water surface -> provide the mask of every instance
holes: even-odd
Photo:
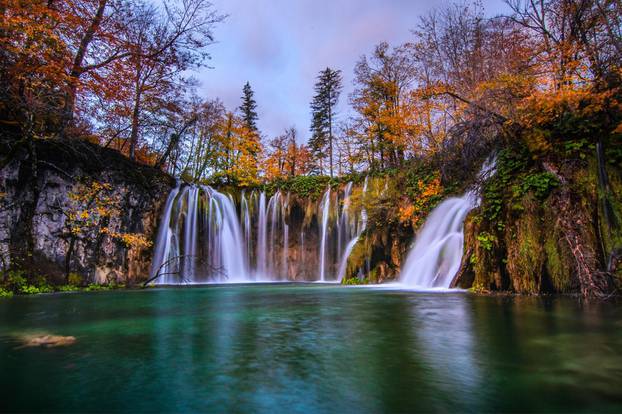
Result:
[[[615,304],[586,306],[571,298],[535,298],[479,297],[464,293],[429,293],[384,289],[345,288],[340,286],[279,284],[275,285],[240,285],[47,295],[0,300],[0,411],[75,411],[104,412],[185,411],[313,413],[317,412],[364,413],[418,411],[450,412],[461,411],[622,411],[622,309]],[[21,348],[19,338],[32,332],[76,336],[76,344],[57,348]]]

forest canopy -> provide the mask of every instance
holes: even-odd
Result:
[[[208,64],[216,26],[227,24],[226,17],[205,0],[167,0],[156,4],[145,0],[5,0],[0,6],[0,117],[3,144],[9,153],[23,144],[34,151],[33,141],[42,139],[87,140],[118,151],[136,161],[162,169],[186,180],[248,186],[299,175],[342,175],[400,168],[413,160],[431,160],[444,168],[465,168],[508,141],[521,140],[536,157],[548,158],[560,143],[580,137],[605,144],[622,134],[620,92],[622,48],[622,3],[618,0],[506,0],[507,14],[490,17],[478,2],[449,4],[414,21],[410,39],[402,44],[377,43],[371,54],[362,56],[353,68],[354,82],[352,93],[342,96],[344,68],[326,68],[317,74],[314,97],[309,97],[310,130],[308,143],[304,144],[304,132],[289,126],[277,137],[264,136],[258,127],[258,106],[251,83],[240,79],[240,107],[228,108],[217,98],[198,95],[198,83],[190,74]],[[352,109],[344,114],[334,110],[341,99]]]

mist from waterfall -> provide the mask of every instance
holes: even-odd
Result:
[[[291,194],[280,190],[269,196],[263,191],[242,191],[237,199],[230,194],[222,193],[209,186],[191,185],[179,185],[169,193],[164,209],[154,251],[151,274],[157,284],[250,282],[259,281],[286,281],[291,280],[337,282],[343,277],[348,256],[366,225],[366,213],[353,211],[351,201],[354,183],[348,183],[343,190],[326,188],[315,211],[301,211],[300,205],[293,208],[290,202]],[[363,193],[368,185],[365,179]],[[297,244],[296,248],[290,247],[290,243]],[[296,236],[290,237],[292,230]]]

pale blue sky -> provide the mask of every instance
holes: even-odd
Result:
[[[201,82],[199,94],[209,98],[219,97],[230,110],[239,106],[242,87],[247,80],[251,83],[258,104],[259,126],[263,134],[269,138],[277,135],[292,124],[298,128],[301,142],[307,140],[310,121],[309,103],[313,95],[313,87],[317,73],[327,66],[343,70],[344,89],[339,108],[343,117],[347,110],[347,95],[351,91],[354,65],[361,55],[369,53],[378,42],[386,41],[395,46],[411,39],[410,30],[415,27],[420,16],[449,2],[440,0],[315,0],[211,0],[218,12],[230,15],[214,32],[217,43],[210,47],[212,69],[202,69],[197,77]],[[483,3],[488,15],[496,15],[506,10],[502,0],[484,0]]]

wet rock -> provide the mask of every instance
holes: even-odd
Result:
[[[55,347],[72,345],[76,342],[76,338],[73,336],[63,336],[57,335],[46,334],[42,335],[32,336],[27,336],[23,338],[23,347],[43,347],[48,348]]]

